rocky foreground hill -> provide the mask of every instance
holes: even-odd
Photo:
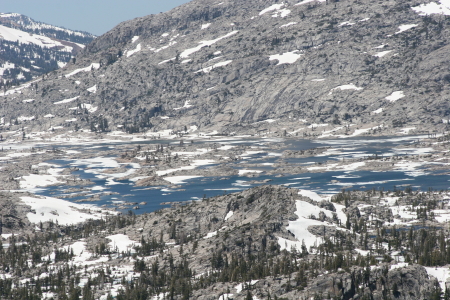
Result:
[[[132,214],[100,217],[95,210],[83,213],[91,213],[94,220],[72,225],[65,225],[50,221],[36,223],[36,211],[30,210],[18,201],[42,201],[35,196],[23,195],[0,195],[0,211],[5,217],[2,236],[7,238],[0,250],[0,296],[5,299],[114,299],[250,299],[441,299],[440,295],[447,297],[444,266],[450,263],[447,240],[448,230],[439,223],[439,210],[448,206],[448,194],[435,192],[421,193],[409,190],[389,192],[376,191],[339,193],[330,201],[311,200],[315,195],[302,196],[298,190],[274,186],[263,186],[241,192],[192,202],[138,216]],[[387,207],[379,203],[395,201],[395,206]],[[414,220],[408,219],[407,214],[414,215]],[[54,210],[55,218],[61,210]]]
[[[51,126],[71,130],[88,130],[97,131],[122,130],[130,133],[166,129],[185,131],[192,129],[210,129],[225,133],[243,130],[276,121],[271,126],[293,130],[304,124],[331,124],[337,132],[351,132],[359,126],[385,131],[405,127],[440,131],[445,130],[449,117],[449,91],[450,73],[448,68],[449,52],[449,9],[446,1],[408,0],[373,2],[368,0],[318,1],[304,0],[272,1],[195,0],[168,12],[123,22],[91,43],[77,58],[75,62],[28,84],[0,93],[2,128],[11,130],[26,127],[31,131],[47,130]]]

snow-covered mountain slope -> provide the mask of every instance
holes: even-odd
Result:
[[[445,130],[450,114],[450,89],[449,50],[450,30],[445,1],[413,0],[386,1],[378,3],[367,0],[318,1],[226,0],[195,0],[168,12],[123,22],[88,45],[73,63],[49,75],[35,89],[35,84],[10,89],[1,94],[8,104],[2,113],[5,120],[14,120],[29,113],[29,107],[21,101],[33,98],[39,104],[33,113],[37,120],[26,121],[29,127],[49,128],[49,121],[42,117],[50,114],[55,117],[51,122],[67,129],[97,129],[107,119],[110,129],[132,132],[166,129],[178,130],[192,126],[230,133],[243,128],[258,128],[265,124],[273,131],[316,135],[315,124],[327,124],[336,128],[323,128],[333,134],[369,133],[387,129],[389,134],[404,127],[431,130]],[[95,112],[77,108],[85,104],[96,108]]]
[[[2,47],[0,51],[0,84],[12,85],[18,82],[30,80],[34,77],[47,73],[63,66],[75,55],[94,39],[94,36],[88,33],[74,31],[38,22],[26,16],[14,13],[0,13],[0,42]]]

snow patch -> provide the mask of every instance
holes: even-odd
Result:
[[[193,106],[194,105],[191,105],[189,104],[191,100],[186,100],[183,107],[174,108],[174,110],[179,110],[185,108],[189,108]]]
[[[275,4],[263,10],[259,13],[260,16],[263,15],[268,12],[276,10],[280,10],[284,5],[283,3],[279,4]]]
[[[373,56],[381,58],[382,57],[390,53],[391,51],[392,53],[392,50],[389,50],[385,51],[379,52],[374,55]]]
[[[97,85],[95,85],[87,89],[87,91],[92,93],[96,93],[97,89]]]
[[[308,190],[299,190],[299,195],[303,196],[308,197],[313,200],[316,201],[320,201],[325,200],[320,196],[316,193],[316,192]]]
[[[209,67],[204,68],[193,73],[205,72],[203,73],[208,73],[212,70],[219,67],[225,66],[233,62],[231,61],[233,60],[227,60],[229,61],[220,62],[213,65]]]
[[[190,55],[198,51],[202,48],[208,46],[210,46],[218,42],[223,39],[227,38],[236,34],[239,31],[233,31],[223,36],[216,39],[207,41],[203,41],[199,42],[199,45],[193,48],[187,49],[183,51],[180,55],[181,58],[188,58],[189,56]]]
[[[356,24],[348,21],[344,21],[346,22],[343,22],[337,26],[339,27],[346,26],[351,26]]]
[[[305,0],[299,3],[295,4],[295,6],[302,5],[314,2],[318,2],[321,3],[319,2],[324,2],[327,0]]]
[[[207,29],[211,24],[212,23],[205,23],[207,24],[202,24],[201,26],[201,30]]]
[[[372,111],[372,114],[378,114],[382,112],[383,110],[383,108],[379,108],[379,109]]]
[[[204,238],[205,239],[207,239],[213,237],[217,235],[217,231],[213,231],[215,232],[211,232],[207,234]]]
[[[272,13],[272,17],[277,18],[275,17],[279,17],[283,18],[287,16],[291,13],[291,10],[287,9],[283,9],[276,11],[273,15]]]
[[[117,234],[115,235],[107,236],[106,238],[112,240],[109,244],[113,250],[116,250],[120,252],[126,252],[132,248],[134,246],[140,245],[141,244],[137,242],[130,239],[127,235],[121,234]]]
[[[280,26],[280,28],[288,27],[294,25],[298,24],[296,23],[298,22],[291,22]]]
[[[131,50],[127,51],[127,57],[129,57],[138,52],[141,51],[142,47],[141,49],[141,44],[139,43],[134,50]]]
[[[90,72],[92,70],[101,68],[99,63],[93,63],[89,66],[84,68],[77,69],[68,74],[65,75],[66,78],[68,78],[81,72]]]
[[[435,2],[431,2],[427,4],[422,4],[418,6],[412,8],[415,12],[420,14],[421,15],[439,14],[444,15],[450,15],[450,1],[448,0],[440,0],[440,4],[439,4]]]
[[[291,52],[282,53],[284,54],[279,54],[271,55],[269,58],[269,60],[277,60],[279,61],[277,65],[286,64],[292,64],[296,62],[303,54],[298,54],[299,50],[295,50]]]
[[[391,102],[394,102],[404,97],[405,97],[404,92],[402,91],[396,91],[394,92],[390,95],[384,98],[387,100]]]
[[[407,24],[403,25],[400,25],[399,27],[399,31],[395,32],[395,34],[398,34],[413,28],[418,26],[418,24]]]
[[[233,216],[234,212],[233,211],[229,211],[225,217],[224,220],[226,221]]]
[[[362,87],[358,87],[352,83],[349,84],[340,86],[334,88],[330,90],[329,95],[331,95],[333,91],[338,90],[354,90],[358,91],[363,89]]]
[[[35,119],[35,116],[28,117],[24,116],[21,116],[16,119],[20,122],[26,121],[30,121]]]
[[[74,101],[79,98],[79,96],[75,96],[77,97],[62,100],[57,102],[52,103],[54,104],[60,104],[69,103]]]
[[[444,291],[446,289],[445,284],[445,283],[450,276],[450,269],[447,267],[425,267],[426,271],[427,271],[428,275],[434,276],[438,281],[442,290]]]
[[[97,111],[98,107],[93,106],[92,104],[83,103],[78,107],[73,107],[68,109],[73,110],[77,110],[80,106],[81,108],[82,109],[86,109],[88,112],[93,113],[96,111]]]
[[[295,247],[299,251],[301,251],[303,245],[308,249],[313,246],[318,246],[323,240],[322,238],[314,235],[308,231],[307,227],[314,225],[324,225],[324,223],[320,221],[314,219],[310,219],[311,215],[317,217],[321,211],[325,213],[328,217],[333,218],[333,212],[318,207],[314,205],[307,202],[300,200],[296,200],[296,209],[295,213],[299,218],[295,221],[289,221],[289,225],[286,229],[293,233],[297,241],[293,241],[278,237],[278,242],[282,250],[286,249],[288,251]]]
[[[82,205],[59,199],[50,197],[37,198],[25,196],[21,198],[24,203],[29,206],[35,211],[35,213],[31,212],[27,214],[27,218],[33,223],[45,222],[53,220],[55,223],[56,221],[61,225],[66,225],[79,223],[91,219],[100,219],[102,213],[101,211],[97,211],[95,207],[90,205]],[[80,210],[87,210],[87,212],[83,212]]]
[[[49,37],[33,34],[16,29],[7,27],[0,24],[0,35],[3,40],[14,42],[18,42],[24,44],[33,44],[39,46],[43,48],[51,48],[58,47],[67,52],[71,52],[74,47],[67,46],[62,43],[56,39],[53,39]]]

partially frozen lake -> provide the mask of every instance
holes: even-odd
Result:
[[[262,184],[270,184],[283,185],[316,192],[323,195],[332,195],[345,188],[356,189],[382,189],[386,190],[403,189],[407,186],[425,191],[431,188],[438,190],[450,188],[449,175],[441,170],[435,171],[423,170],[425,163],[418,161],[411,162],[406,159],[392,164],[391,170],[360,170],[368,157],[386,158],[398,156],[425,155],[436,151],[427,146],[410,147],[412,143],[417,143],[424,136],[412,137],[386,137],[308,140],[298,139],[255,139],[224,138],[194,142],[198,145],[215,143],[219,149],[230,149],[234,147],[245,146],[247,150],[235,161],[227,161],[225,165],[237,171],[232,175],[202,176],[194,173],[187,176],[170,174],[179,169],[159,171],[170,184],[165,186],[139,186],[134,185],[139,178],[121,179],[139,169],[152,167],[147,165],[142,166],[138,163],[119,163],[110,155],[113,148],[126,143],[55,146],[67,153],[80,153],[95,152],[97,157],[86,159],[64,158],[47,162],[62,168],[78,167],[72,174],[94,182],[92,186],[79,187],[83,192],[73,193],[65,191],[69,188],[64,185],[49,186],[36,190],[37,194],[79,202],[92,197],[88,203],[108,207],[127,204],[120,209],[125,210],[140,207],[134,212],[141,213],[154,211],[164,207],[160,203],[194,200],[242,190]],[[291,158],[281,157],[284,150],[304,150],[316,147],[330,147],[325,151],[315,156],[309,157]],[[224,165],[219,156],[216,160],[195,159],[191,157],[194,165],[185,169],[200,171],[206,169]],[[300,167],[302,171],[294,173],[276,172],[280,165],[286,168]],[[130,148],[138,144],[143,147],[154,144],[161,144],[162,141],[152,140],[147,142],[129,143]],[[118,174],[108,172],[110,169],[122,167],[123,172]],[[179,141],[164,141],[165,144],[179,145]]]

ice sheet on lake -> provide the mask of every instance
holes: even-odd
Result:
[[[201,176],[171,176],[169,177],[164,177],[164,180],[168,181],[173,184],[185,184],[186,182],[186,180],[197,178],[203,177]]]

